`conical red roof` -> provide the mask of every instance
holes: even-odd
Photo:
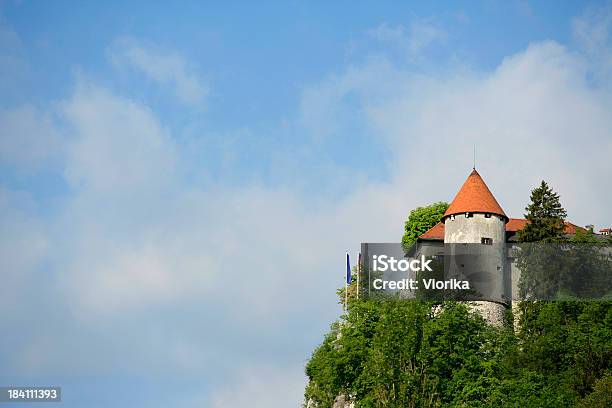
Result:
[[[443,219],[454,214],[460,214],[468,212],[475,213],[488,213],[500,215],[508,219],[508,218],[499,204],[477,171],[474,169],[469,176],[457,194],[449,207],[445,213]]]

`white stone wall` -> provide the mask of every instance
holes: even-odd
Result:
[[[493,291],[497,294],[504,295],[509,301],[511,294],[511,286],[509,265],[507,263],[507,253],[505,239],[505,218],[493,214],[489,217],[479,213],[473,213],[471,217],[467,217],[463,214],[458,214],[453,217],[447,217],[445,221],[445,244],[456,244],[460,243],[481,244],[481,238],[490,238],[498,255],[486,261],[490,264],[483,266],[483,270],[498,270],[503,279],[498,279],[499,286]],[[497,326],[502,326],[506,307],[502,304],[494,302],[479,301],[469,303],[471,309],[482,316],[490,324]]]
[[[505,243],[505,220],[501,217],[497,215],[493,215],[489,218],[485,218],[485,214],[476,213],[470,218],[466,218],[464,214],[455,215],[454,220],[450,217],[446,218],[444,227],[445,233],[444,243],[481,243],[481,237],[491,238],[494,244]]]

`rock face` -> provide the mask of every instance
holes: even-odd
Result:
[[[350,402],[345,395],[341,395],[337,397],[336,398],[332,408],[354,408],[354,402]]]
[[[485,321],[489,324],[496,327],[502,327],[504,324],[504,319],[507,308],[503,305],[498,303],[493,302],[481,301],[475,301],[469,303],[470,310],[474,311],[484,318]]]
[[[354,402],[349,401],[347,397],[344,395],[340,395],[335,398],[332,408],[354,408]],[[304,405],[304,408],[320,408],[312,400],[308,400]]]

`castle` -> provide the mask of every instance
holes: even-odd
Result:
[[[490,246],[487,269],[488,273],[499,274],[490,279],[496,287],[489,288],[490,300],[473,302],[474,309],[484,317],[486,321],[494,325],[502,325],[505,310],[513,306],[513,293],[517,294],[520,271],[512,258],[512,248],[516,241],[517,232],[526,226],[527,220],[508,217],[478,172],[474,168],[444,214],[441,221],[418,238],[419,253],[448,255],[456,246],[447,244],[477,244]],[[574,235],[578,229],[587,230],[565,221],[565,234]]]

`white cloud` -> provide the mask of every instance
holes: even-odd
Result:
[[[404,27],[400,25],[396,26],[391,26],[387,23],[384,23],[373,29],[368,30],[368,34],[374,38],[381,41],[389,41],[394,42],[401,41],[405,41],[405,32]]]
[[[181,296],[191,288],[197,291],[200,285],[204,285],[215,263],[208,255],[200,251],[199,245],[206,246],[205,242],[200,241],[201,234],[190,232],[186,225],[179,225],[176,218],[187,193],[183,191],[178,176],[178,148],[152,112],[144,106],[117,96],[98,86],[80,81],[70,99],[60,104],[60,113],[72,135],[66,149],[65,175],[76,194],[64,209],[64,216],[58,228],[67,234],[66,244],[68,252],[62,262],[66,275],[63,284],[89,312],[112,312],[126,308],[146,307],[149,302],[170,302]]]
[[[391,26],[385,22],[376,28],[368,31],[369,35],[378,40],[403,49],[410,56],[414,57],[429,47],[436,43],[443,43],[447,38],[447,32],[430,19],[413,19],[408,26],[407,30],[401,25]]]
[[[609,73],[612,69],[612,6],[609,5],[606,7],[593,8],[583,15],[575,18],[572,23],[573,35],[574,39],[578,46],[578,51],[583,52],[592,70],[592,74],[599,82],[599,86],[603,86],[612,87],[612,82],[610,79]]]
[[[184,58],[175,52],[167,51],[139,42],[134,39],[124,38],[116,41],[115,45],[110,50],[110,55],[112,62],[119,66],[129,66],[144,74],[148,78],[162,85],[171,86],[179,100],[186,104],[196,107],[203,106],[209,91],[208,86],[196,73],[194,68],[190,66]]]
[[[43,112],[31,105],[24,105],[17,108],[0,110],[0,162],[11,165],[23,172],[31,172],[47,167],[51,164],[57,165],[63,153],[64,142],[53,123],[52,113]]]
[[[444,41],[446,38],[446,32],[439,27],[427,21],[413,21],[410,26],[409,43],[409,48],[412,52],[416,53],[435,42]]]
[[[18,35],[5,20],[0,9],[0,91],[18,92],[23,92],[20,88],[24,81],[29,68],[23,54],[23,45]]]
[[[215,188],[206,191],[182,180],[181,150],[149,109],[88,82],[80,81],[69,99],[57,105],[60,118],[70,133],[65,146],[65,177],[75,193],[64,205],[54,225],[57,262],[63,290],[67,291],[78,315],[112,315],[124,311],[139,312],[151,305],[171,304],[176,301],[204,297],[218,313],[227,314],[241,321],[256,318],[273,325],[296,309],[302,311],[312,291],[323,280],[332,285],[341,278],[328,275],[322,265],[334,263],[334,255],[350,242],[347,238],[336,240],[353,229],[351,219],[335,212],[334,207],[324,214],[312,213],[294,190],[273,191],[259,187],[240,189]],[[297,281],[303,282],[299,293],[287,291]],[[228,293],[233,293],[237,301],[227,302]],[[285,305],[281,310],[270,299]],[[333,291],[328,294],[329,300],[335,297]]]
[[[610,43],[610,37],[612,26],[612,8],[609,7],[593,9],[584,15],[574,18],[572,23],[573,33],[577,41],[588,51],[592,53],[597,53],[604,49],[609,47]]]
[[[49,239],[47,235],[46,226],[39,218],[33,215],[36,211],[36,205],[30,194],[23,192],[13,192],[0,187],[0,244],[0,269],[3,283],[0,287],[0,312],[7,323],[19,308],[19,304],[27,297],[28,283],[43,263],[48,254],[49,248]]]
[[[174,180],[176,154],[175,147],[168,134],[149,109],[130,100],[118,97],[106,90],[87,82],[80,81],[71,99],[61,104],[61,113],[74,135],[67,148],[66,177],[73,187],[82,187],[104,193],[132,191],[140,192],[160,188],[165,184]]]

